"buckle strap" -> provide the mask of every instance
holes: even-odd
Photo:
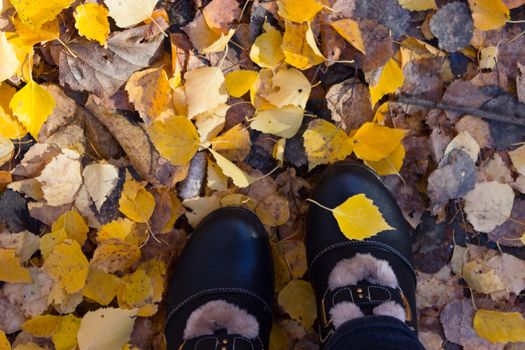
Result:
[[[259,337],[251,339],[235,334],[226,334],[226,332],[219,332],[209,335],[205,335],[187,340],[180,346],[178,350],[264,350],[263,343]]]
[[[365,315],[372,315],[372,309],[386,302],[393,301],[400,305],[405,309],[406,319],[407,323],[412,320],[412,311],[408,300],[400,288],[392,288],[385,286],[376,285],[365,282],[361,282],[356,285],[339,287],[333,290],[327,288],[320,305],[319,330],[322,344],[328,340],[335,331],[329,312],[335,305],[344,302],[351,302],[358,306]]]

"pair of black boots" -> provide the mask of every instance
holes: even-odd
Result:
[[[274,292],[274,277],[272,257],[268,236],[255,214],[245,209],[229,207],[217,210],[206,217],[191,235],[181,255],[176,262],[168,293],[166,336],[169,349],[216,349],[220,350],[267,349],[272,325],[272,307]],[[386,231],[363,241],[348,240],[341,232],[331,212],[311,203],[307,219],[307,232],[305,240],[310,279],[316,295],[319,331],[322,345],[328,343],[338,328],[348,320],[381,314],[397,317],[415,334],[417,330],[415,299],[416,277],[411,263],[412,257],[410,229],[393,197],[377,176],[365,166],[355,163],[341,163],[328,168],[322,177],[312,197],[317,202],[329,208],[335,208],[353,195],[364,193],[378,207],[385,219],[396,230]]]

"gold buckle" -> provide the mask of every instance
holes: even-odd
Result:
[[[400,294],[403,302],[406,316],[406,321],[410,322],[411,320],[412,322],[412,314],[410,305],[406,297],[402,291],[400,289]]]

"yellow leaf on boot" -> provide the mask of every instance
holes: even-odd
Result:
[[[147,125],[156,120],[165,118],[174,114],[171,93],[171,89],[167,73],[163,68],[152,68],[136,72],[132,74],[127,83],[125,88],[128,93],[130,102],[133,103],[136,110]]]
[[[3,62],[0,66],[0,83],[10,78],[17,73],[20,63],[19,59],[17,57],[16,52],[12,45],[8,41],[4,32],[0,32],[0,62]]]
[[[389,175],[398,174],[403,164],[404,159],[405,155],[405,149],[402,143],[388,156],[378,161],[366,161],[365,159],[365,164],[373,169],[378,175],[383,176]]]
[[[11,2],[21,19],[24,23],[33,27],[36,29],[42,26],[43,24],[52,20],[64,9],[70,6],[75,0],[49,0],[44,4],[39,0],[11,0]]]
[[[321,164],[330,164],[342,160],[351,155],[352,151],[352,144],[344,131],[331,123],[321,119],[317,119],[310,122],[307,129],[303,135],[305,151],[308,159],[310,170]]]
[[[238,70],[226,74],[225,78],[225,82],[226,88],[231,96],[236,97],[240,97],[247,93],[257,79],[258,73],[254,71],[246,70]]]
[[[280,16],[287,20],[289,20],[298,23],[311,22],[315,16],[319,11],[323,9],[323,5],[315,0],[279,0],[277,1],[279,9],[278,12]]]
[[[510,11],[502,0],[468,0],[469,6],[472,12],[472,16],[474,21],[474,26],[478,29],[485,31],[499,28],[505,25],[510,18]]]
[[[9,105],[13,112],[13,115],[17,117],[20,122],[29,132],[35,139],[38,139],[38,135],[42,126],[53,111],[56,103],[52,95],[36,83],[31,80],[20,90],[13,96]]]
[[[301,323],[306,328],[307,332],[312,330],[313,323],[317,316],[315,298],[313,289],[310,283],[302,280],[291,280],[281,291],[278,296],[278,303],[293,319]]]
[[[95,311],[87,312],[82,319],[80,325],[77,336],[79,350],[98,350],[121,349],[129,340],[134,327],[137,310],[125,310],[114,308],[103,308]]]
[[[261,94],[264,98],[277,107],[280,108],[290,105],[305,108],[311,92],[311,84],[301,71],[293,68],[279,70],[271,80],[272,91],[271,93]]]
[[[520,312],[504,312],[480,309],[476,311],[473,322],[474,328],[479,336],[493,343],[525,342],[525,320]]]
[[[432,9],[437,10],[438,8],[436,4],[435,0],[399,0],[399,4],[406,9],[410,11],[423,11]]]
[[[285,56],[285,61],[289,64],[301,70],[305,70],[313,66],[324,62],[325,59],[318,47],[312,31],[309,24],[305,23],[301,24],[297,24],[286,20],[285,31],[281,47]]]
[[[345,19],[338,20],[330,23],[330,26],[349,43],[358,50],[364,54],[366,54],[366,49],[362,37],[361,31],[359,27],[359,22],[347,18]]]
[[[280,32],[273,27],[269,23],[264,23],[263,27],[266,32],[257,37],[250,51],[250,59],[262,68],[271,68],[275,67],[282,62],[285,58],[284,54],[281,48],[283,38]]]
[[[288,106],[288,107],[264,110],[256,113],[250,125],[252,129],[278,136],[286,138],[291,138],[296,135],[302,123],[304,114],[304,110],[300,107]]]
[[[20,266],[20,258],[15,255],[16,250],[12,249],[0,249],[0,281],[11,283],[31,283],[31,278],[29,270]]]
[[[83,218],[76,209],[73,209],[61,215],[53,224],[51,230],[55,231],[63,229],[66,233],[67,237],[76,241],[81,245],[83,245],[87,238],[87,234],[89,231],[89,227],[85,222]]]
[[[32,335],[36,337],[40,337],[49,338],[54,334],[57,328],[60,321],[60,316],[52,315],[41,315],[33,318],[23,323],[21,327],[23,331]]]
[[[58,288],[63,290],[67,293],[72,294],[79,291],[84,287],[88,272],[88,261],[83,253],[79,244],[73,240],[66,240],[55,246],[53,250],[45,260],[42,268],[52,277],[55,282],[54,288]]]
[[[228,97],[225,85],[225,79],[221,70],[216,67],[204,67],[191,70],[184,75],[185,81],[186,96],[188,105],[188,116],[190,119],[199,114],[213,109],[226,102]]]
[[[372,200],[368,199],[364,194],[359,194],[348,198],[345,202],[333,209],[332,212],[343,234],[350,240],[362,240],[376,235],[381,232],[389,230],[395,230],[385,220],[382,215],[377,206],[374,205]]]
[[[96,269],[90,268],[85,287],[82,291],[84,297],[94,301],[99,304],[104,305],[108,305],[113,300],[122,284],[121,280],[118,276]]]
[[[74,14],[75,21],[75,25],[80,35],[92,40],[98,41],[101,45],[105,46],[110,32],[110,27],[108,18],[109,12],[104,6],[94,3],[86,3],[76,7]]]
[[[375,85],[369,87],[371,96],[372,107],[384,96],[390,93],[394,92],[403,85],[404,81],[404,76],[402,71],[399,66],[392,57],[385,65],[385,66],[378,71],[379,77]]]
[[[130,178],[128,178],[124,184],[123,190],[119,202],[119,211],[135,222],[143,223],[147,223],[153,213],[155,206],[155,201],[153,195],[145,189],[145,184],[142,184]]]
[[[55,346],[55,350],[68,350],[76,348],[77,344],[77,333],[80,327],[81,319],[71,314],[60,317],[56,330],[51,338]]]
[[[373,123],[367,122],[360,127],[354,135],[352,139],[353,149],[356,155],[361,159],[368,161],[379,161],[389,156],[400,144],[405,135],[405,131],[401,129],[390,128]]]
[[[158,0],[129,0],[125,1],[119,0],[103,0],[109,9],[110,16],[114,19],[117,26],[121,28],[125,28],[133,26],[140,23],[149,18],[151,18]]]
[[[254,179],[243,171],[236,165],[232,162],[223,156],[212,149],[208,149],[213,155],[215,159],[217,164],[221,169],[226,176],[230,177],[235,185],[242,188],[247,187],[252,183]]]
[[[27,132],[23,126],[19,123],[17,119],[13,117],[12,111],[10,107],[9,108],[9,103],[16,92],[16,89],[4,83],[0,83],[0,135],[10,139],[16,139],[21,138],[27,134]]]
[[[163,120],[158,120],[152,123],[146,130],[150,136],[151,140],[160,154],[174,165],[185,165],[191,160],[199,148],[200,140],[198,133],[193,123],[188,118],[181,116],[173,116]]]

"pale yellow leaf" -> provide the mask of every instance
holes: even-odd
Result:
[[[200,222],[204,217],[213,211],[221,207],[220,198],[214,195],[206,197],[197,197],[183,200],[183,205],[188,209],[185,214],[187,218],[190,225],[195,228]]]
[[[290,106],[288,107],[264,110],[256,113],[250,125],[252,129],[278,136],[286,138],[292,138],[298,132],[303,120],[304,112],[302,108]]]
[[[243,171],[236,165],[232,162],[217,152],[212,149],[208,149],[213,155],[215,159],[217,164],[221,169],[224,174],[232,179],[234,184],[239,187],[243,188],[248,186],[255,180]]]
[[[158,120],[152,123],[146,130],[150,136],[151,140],[160,154],[168,160],[174,165],[185,165],[191,160],[199,148],[200,142],[198,133],[193,123],[188,118],[181,116],[173,116],[163,120]]]
[[[228,97],[225,85],[225,79],[221,70],[216,67],[204,67],[191,70],[184,75],[185,81],[186,95],[188,106],[188,117],[191,118],[199,114],[213,109],[226,102]]]
[[[362,35],[361,31],[359,27],[359,22],[353,20],[348,18],[338,20],[330,23],[330,26],[334,29],[349,43],[358,50],[364,54],[366,54],[366,49],[363,42]]]
[[[250,59],[262,68],[272,68],[276,66],[285,59],[285,57],[281,47],[283,39],[281,33],[269,24],[265,23],[263,27],[265,32],[256,38],[256,39],[250,50]]]
[[[303,73],[296,69],[292,68],[279,70],[271,80],[272,91],[269,93],[261,95],[263,97],[278,108],[284,107],[289,105],[302,107],[304,109],[310,96],[311,90],[311,86],[308,80]]]
[[[20,63],[17,57],[15,50],[12,46],[8,41],[4,32],[0,32],[0,62],[3,62],[0,66],[0,83],[10,78],[17,73]]]
[[[254,71],[248,70],[238,70],[226,74],[225,79],[225,84],[226,88],[231,96],[236,97],[240,97],[247,93],[257,79],[258,73]]]
[[[79,350],[106,350],[113,349],[117,350],[122,348],[129,340],[134,326],[137,310],[127,310],[112,308],[103,308],[95,311],[91,311],[85,314],[81,321],[77,336],[78,342]]]
[[[204,143],[217,136],[222,130],[224,126],[226,120],[225,119],[227,113],[230,106],[225,104],[221,104],[215,109],[211,111],[205,112],[200,114],[195,117],[195,124],[197,128],[198,132],[200,136],[200,141]]]
[[[474,317],[474,328],[479,336],[493,343],[525,342],[525,320],[520,312],[505,312],[490,310],[478,309]]]
[[[493,69],[496,65],[498,58],[499,50],[497,46],[490,46],[484,48],[480,50],[480,53],[481,57],[480,58],[479,65],[481,69]]]
[[[4,137],[4,136],[0,135],[0,167],[11,160],[12,156],[13,156],[15,147],[13,143],[10,139]]]
[[[24,128],[13,115],[11,108],[9,106],[10,101],[16,92],[16,89],[5,83],[0,83],[0,135],[10,139],[16,139],[21,138],[27,134],[27,132]]]
[[[128,0],[124,1],[120,0],[103,0],[109,9],[110,16],[114,19],[117,26],[121,28],[126,28],[138,24],[151,17],[158,0]]]
[[[201,50],[202,55],[203,54],[207,54],[212,53],[221,52],[225,50],[229,42],[235,33],[235,29],[231,29],[225,34],[221,34],[218,39],[208,46]]]

